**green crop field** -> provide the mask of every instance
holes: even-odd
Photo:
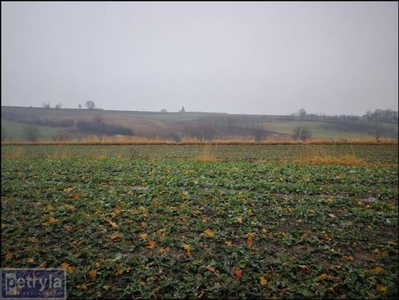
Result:
[[[398,145],[115,145],[111,146],[99,145],[2,145],[1,232],[1,268],[65,268],[67,273],[67,298],[256,298],[397,299],[398,293]],[[328,162],[311,158],[330,157]]]
[[[256,144],[250,145],[228,145],[216,144],[180,145],[176,144],[168,145],[79,145],[56,145],[24,145],[2,145],[2,158],[24,158],[28,159],[37,158],[49,159],[58,158],[111,158],[139,160],[159,160],[163,159],[184,160],[216,161],[239,160],[258,162],[283,162],[310,161],[314,159],[336,158],[338,162],[342,158],[355,158],[358,162],[394,164],[398,164],[398,145],[375,145],[338,144],[326,145],[298,144],[286,145],[282,144],[270,145],[260,145]],[[334,161],[331,159],[326,162]]]

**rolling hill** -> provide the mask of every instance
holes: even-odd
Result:
[[[381,138],[385,137],[397,139],[398,131],[398,124],[366,121],[359,117],[355,120],[316,116],[312,115],[305,118],[297,116],[255,115],[242,115],[222,113],[188,112],[171,113],[167,112],[120,111],[96,109],[66,109],[2,106],[2,140],[26,141],[25,127],[36,126],[39,130],[42,140],[79,140],[88,136],[133,136],[154,139],[165,139],[179,141],[185,137],[196,138],[200,140],[227,139],[259,140],[264,139],[291,139],[295,128],[299,126],[305,127],[311,131],[312,138],[345,140]]]

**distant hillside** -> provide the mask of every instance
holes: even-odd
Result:
[[[224,139],[253,139],[257,140],[268,139],[291,139],[294,130],[300,126],[307,128],[311,133],[313,138],[334,139],[365,139],[385,137],[398,138],[398,124],[390,122],[376,122],[357,117],[349,118],[307,115],[303,116],[243,115],[220,113],[186,112],[172,113],[162,112],[119,111],[95,109],[64,109],[2,106],[2,140],[9,140],[22,141],[26,139],[25,128],[32,126],[38,127],[42,140],[78,140],[89,135],[106,136],[135,136],[179,141],[184,137],[193,137],[201,140]]]

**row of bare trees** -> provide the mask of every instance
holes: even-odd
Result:
[[[90,100],[86,102],[85,105],[87,109],[95,109],[95,102]],[[43,104],[43,108],[50,109],[51,107],[50,103],[48,102],[44,102]],[[59,103],[55,105],[55,109],[61,109],[62,107],[62,103]],[[79,110],[80,108],[81,110],[82,106],[80,103],[78,106]]]

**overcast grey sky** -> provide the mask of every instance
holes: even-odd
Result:
[[[187,111],[199,111],[256,114],[290,114],[302,108],[311,113],[364,115],[367,110],[384,109],[398,110],[398,2],[3,2],[1,4],[1,87],[2,105],[42,107],[45,101],[53,107],[60,102],[64,108],[76,108],[91,99],[98,108],[118,110],[157,111],[164,109],[176,113],[183,105]]]

